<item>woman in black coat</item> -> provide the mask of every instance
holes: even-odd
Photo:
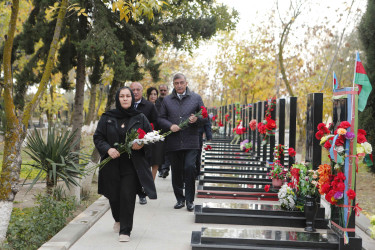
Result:
[[[101,160],[111,156],[112,160],[108,163],[99,171],[98,192],[108,198],[115,223],[113,228],[115,232],[119,232],[119,241],[129,241],[133,223],[133,218],[136,196],[137,193],[144,193],[151,199],[157,199],[155,186],[148,162],[145,157],[145,151],[147,148],[137,144],[132,144],[132,152],[130,156],[126,153],[121,155],[114,146],[115,143],[124,143],[126,138],[126,133],[134,129],[142,128],[146,133],[152,131],[151,127],[146,117],[141,113],[134,109],[134,96],[129,87],[123,87],[116,92],[116,109],[105,112],[101,117],[94,135],[94,143],[101,156]]]

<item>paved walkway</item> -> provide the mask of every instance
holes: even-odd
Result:
[[[194,212],[188,212],[186,208],[178,209],[173,208],[175,202],[170,176],[165,179],[157,177],[156,184],[158,195],[158,200],[148,200],[148,205],[139,205],[138,200],[135,209],[134,224],[130,242],[122,243],[118,242],[118,234],[114,233],[112,229],[114,221],[109,210],[69,249],[74,250],[113,249],[146,250],[186,250],[191,249],[190,243],[192,231],[200,231],[202,226],[208,226],[217,228],[224,227],[234,227],[241,228],[245,226],[228,225],[200,224],[194,222]],[[216,202],[220,201],[229,202],[234,200],[224,200],[202,199],[196,198],[195,204],[201,204],[206,201]],[[238,200],[238,202],[248,202],[250,201]]]
[[[101,198],[91,206],[84,212],[78,216],[61,231],[48,242],[41,247],[42,250],[61,250],[65,249],[78,250],[104,250],[108,249],[145,250],[186,250],[191,249],[190,243],[192,231],[200,231],[202,227],[221,228],[247,228],[270,229],[279,229],[276,227],[269,227],[237,225],[203,224],[194,222],[195,217],[193,212],[189,212],[184,208],[177,210],[173,208],[175,200],[172,188],[170,176],[165,179],[157,177],[156,184],[158,195],[158,200],[148,200],[148,205],[141,205],[137,202],[136,204],[133,229],[130,242],[118,242],[118,234],[113,232],[112,228],[114,221],[110,212],[108,202],[105,198]],[[357,227],[357,233],[363,240],[363,248],[369,250],[375,250],[375,242]],[[196,198],[195,203],[200,205],[204,202],[229,202],[250,203],[259,201],[237,200],[203,199]],[[303,229],[289,228],[295,231],[303,231]],[[276,203],[272,202],[262,201],[262,203]]]

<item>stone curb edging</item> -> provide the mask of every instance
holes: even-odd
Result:
[[[370,237],[371,237],[371,231],[370,229],[371,225],[370,221],[364,214],[360,213],[361,214],[357,217],[356,218],[356,226],[361,229],[364,233]]]
[[[42,250],[67,250],[79,239],[108,211],[110,207],[108,201],[108,199],[102,196],[92,204],[84,211],[76,217],[69,223],[60,231],[47,242],[42,245],[39,249]]]

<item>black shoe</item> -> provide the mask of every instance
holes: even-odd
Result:
[[[177,202],[174,207],[174,209],[179,209],[185,206],[185,202],[183,201],[177,201]]]
[[[163,170],[162,177],[165,178],[169,175],[169,171],[167,170]]]
[[[192,202],[186,202],[188,212],[189,210],[191,213],[194,209],[194,203]]]
[[[139,200],[139,204],[143,205],[147,204],[147,200],[146,197],[140,197]]]
[[[162,171],[159,171],[158,176],[159,177],[163,177],[163,175]]]

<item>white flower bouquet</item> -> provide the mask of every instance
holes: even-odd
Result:
[[[280,189],[278,193],[278,197],[281,204],[281,207],[287,210],[294,210],[296,206],[296,200],[297,198],[295,193],[293,189],[286,184],[284,184]]]

